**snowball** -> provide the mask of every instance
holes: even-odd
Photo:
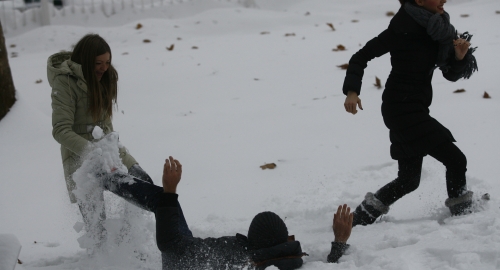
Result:
[[[104,133],[102,129],[98,126],[95,126],[92,132],[92,137],[93,135],[94,139],[101,139],[103,137]]]

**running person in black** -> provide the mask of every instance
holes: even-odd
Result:
[[[418,188],[420,181],[423,157],[429,155],[446,165],[446,179],[448,198],[445,203],[453,215],[460,215],[468,212],[472,202],[472,192],[467,190],[465,176],[467,165],[466,157],[457,147],[451,132],[429,114],[429,107],[432,101],[432,79],[434,70],[439,68],[446,79],[454,82],[461,78],[469,78],[477,68],[476,60],[472,54],[476,48],[469,48],[471,35],[465,33],[458,37],[454,27],[450,23],[448,14],[443,7],[447,0],[400,0],[401,8],[393,18],[388,28],[370,41],[350,59],[342,91],[347,96],[344,105],[347,112],[356,114],[358,105],[362,110],[362,104],[359,98],[363,74],[368,61],[390,52],[392,68],[382,97],[383,101],[381,110],[385,125],[390,130],[391,152],[392,159],[398,160],[399,170],[397,178],[374,193],[367,193],[364,201],[355,209],[353,226],[372,224],[379,216],[388,212],[389,206],[402,197]]]

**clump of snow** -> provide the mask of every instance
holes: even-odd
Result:
[[[78,238],[80,247],[87,250],[87,254],[100,259],[93,261],[93,266],[98,268],[108,265],[113,265],[120,261],[122,265],[126,257],[132,263],[139,263],[148,259],[150,263],[157,262],[158,257],[148,258],[154,254],[159,253],[154,243],[154,236],[155,226],[150,214],[126,202],[114,195],[108,193],[106,197],[103,182],[105,177],[117,172],[127,174],[127,169],[122,163],[119,156],[119,149],[121,145],[118,140],[118,132],[113,132],[102,137],[97,127],[93,133],[95,138],[101,139],[93,143],[92,149],[83,159],[83,165],[72,175],[77,187],[73,192],[76,196],[83,216],[87,216],[87,223],[77,222],[74,226],[75,231],[79,232],[85,227],[84,234]],[[124,178],[123,181],[134,182],[132,178]]]

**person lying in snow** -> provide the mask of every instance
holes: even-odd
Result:
[[[162,253],[162,259],[163,269],[264,269],[269,266],[275,266],[282,270],[300,268],[303,263],[302,257],[308,255],[302,251],[300,242],[294,240],[294,236],[289,236],[287,228],[283,220],[276,214],[272,212],[263,212],[256,215],[250,224],[247,236],[240,234],[217,238],[207,238],[203,239],[195,237],[189,229],[180,206],[176,189],[182,174],[182,166],[179,161],[170,157],[165,161],[162,180],[163,188],[129,175],[119,172],[103,173],[100,177],[103,181],[104,188],[125,199],[131,203],[154,213],[156,218],[156,230],[157,244]],[[346,243],[351,233],[353,216],[346,204],[338,207],[333,220],[333,228],[335,239],[331,247],[331,251],[327,258],[327,262],[337,262],[349,245]]]

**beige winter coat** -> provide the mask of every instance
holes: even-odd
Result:
[[[109,116],[103,115],[99,122],[94,122],[88,111],[87,96],[87,85],[83,75],[81,65],[75,63],[70,60],[71,52],[61,52],[53,55],[48,58],[47,69],[47,74],[49,83],[52,88],[52,134],[55,140],[61,144],[61,154],[66,182],[71,202],[75,204],[76,198],[72,192],[75,187],[75,183],[72,178],[72,174],[81,166],[81,158],[91,149],[93,137],[92,132],[95,126],[98,126],[107,134],[113,131],[113,126]],[[120,149],[120,156],[124,165],[128,168],[137,163],[135,159],[129,154],[125,147]]]

